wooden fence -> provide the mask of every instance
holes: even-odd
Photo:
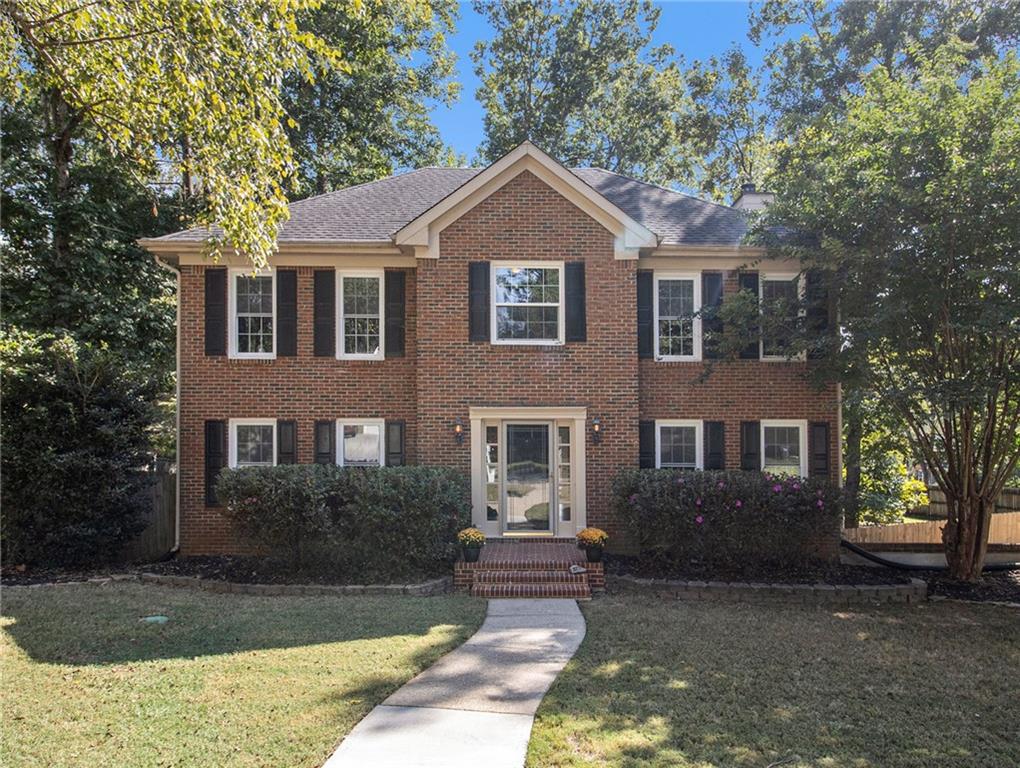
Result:
[[[948,518],[948,510],[945,495],[942,490],[937,487],[929,487],[928,492],[929,500],[928,513],[931,517]],[[996,505],[996,512],[1020,512],[1020,488],[1005,488],[1001,493]]]
[[[942,544],[941,533],[946,521],[934,520],[920,523],[908,523],[879,526],[864,526],[854,529],[844,529],[843,536],[849,541],[861,544]],[[993,514],[988,543],[1003,544],[1020,544],[1020,511]]]
[[[168,554],[175,544],[176,504],[176,470],[170,463],[164,460],[158,460],[154,468],[149,471],[149,483],[141,493],[139,502],[143,509],[143,520],[146,526],[135,539],[127,544],[122,553],[122,558],[127,561],[140,562],[149,562],[158,560]]]

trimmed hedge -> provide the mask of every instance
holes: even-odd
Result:
[[[470,487],[464,474],[447,468],[414,466],[371,468],[344,468],[320,465],[284,465],[223,470],[216,488],[226,516],[236,524],[239,530],[270,557],[281,559],[296,570],[356,578],[391,581],[436,572],[449,566],[457,556],[456,533],[470,522]]]
[[[749,563],[793,565],[819,559],[818,542],[838,536],[841,516],[840,491],[827,482],[749,472],[688,472],[664,469],[626,469],[617,474],[613,487],[613,505],[632,539],[646,556],[660,557],[677,564],[696,562],[723,565],[745,565]]]

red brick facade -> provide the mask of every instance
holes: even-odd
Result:
[[[258,362],[205,356],[203,344],[203,267],[182,266],[180,396],[181,549],[184,554],[236,551],[240,546],[218,508],[204,505],[204,420],[259,417],[297,420],[298,462],[312,462],[314,421],[345,417],[399,419],[406,421],[406,450],[409,463],[444,464],[470,471],[470,439],[453,440],[452,424],[459,419],[467,430],[469,407],[583,406],[603,423],[602,442],[593,445],[591,430],[586,429],[587,524],[605,528],[617,542],[622,538],[608,505],[610,483],[618,467],[637,465],[639,420],[671,418],[722,420],[726,425],[726,466],[739,468],[739,421],[787,417],[829,422],[831,470],[837,471],[836,388],[815,391],[805,379],[806,363],[742,361],[716,364],[708,380],[698,382],[704,363],[665,363],[638,359],[636,336],[636,260],[615,259],[613,234],[527,171],[513,179],[441,232],[440,259],[421,259],[406,280],[406,356],[382,361],[348,361],[312,356],[312,267],[298,267],[298,356]],[[468,340],[468,263],[485,260],[585,261],[587,341],[547,347],[498,345]]]

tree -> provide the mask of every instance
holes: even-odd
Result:
[[[460,86],[450,80],[454,70],[454,58],[446,45],[446,35],[453,31],[457,10],[455,0],[434,0],[430,3],[402,3],[366,0],[359,12],[353,12],[349,2],[330,0],[319,7],[298,14],[300,28],[319,37],[333,49],[341,51],[343,67],[337,67],[331,59],[316,63],[314,83],[299,73],[288,74],[283,81],[283,107],[295,123],[286,130],[295,153],[297,183],[294,197],[320,193],[390,175],[397,167],[415,167],[452,161],[430,117],[430,104],[451,104]]]
[[[690,153],[684,140],[681,117],[690,109],[681,69],[670,46],[649,47],[660,13],[647,1],[582,0],[575,4],[562,4],[552,0],[498,2],[494,0],[476,0],[475,10],[486,17],[496,33],[494,39],[477,43],[472,56],[481,85],[475,94],[485,109],[485,139],[479,151],[485,161],[494,161],[527,138],[568,165],[598,167],[660,183],[691,177]]]
[[[285,3],[207,2],[200,0],[138,0],[128,3],[101,3],[72,0],[3,0],[0,4],[0,50],[3,54],[2,95],[8,102],[20,99],[25,91],[45,95],[51,102],[50,114],[56,119],[51,147],[58,197],[66,176],[72,148],[69,137],[77,125],[87,121],[108,148],[135,163],[140,183],[159,177],[170,168],[200,182],[203,202],[196,221],[222,227],[222,236],[210,237],[213,254],[226,243],[262,266],[274,249],[277,229],[287,215],[286,181],[293,169],[293,154],[288,140],[280,84],[286,72],[312,79],[312,56],[319,63],[338,60],[335,52],[313,35],[298,29],[298,13],[314,4],[309,0]],[[55,222],[54,259],[69,259],[60,219]]]
[[[974,47],[957,41],[928,54],[915,48],[913,70],[891,74],[881,66],[862,78],[860,94],[847,96],[842,114],[823,111],[780,152],[775,179],[777,199],[764,216],[763,231],[790,230],[815,233],[816,245],[773,246],[773,251],[827,266],[835,278],[829,284],[841,309],[840,344],[831,347],[836,366],[868,355],[867,386],[905,422],[914,452],[924,459],[947,498],[949,514],[943,535],[951,573],[962,580],[977,580],[983,567],[991,515],[996,498],[1020,459],[1020,197],[1020,65],[1015,54],[974,58]]]

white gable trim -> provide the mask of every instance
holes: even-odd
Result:
[[[529,171],[615,235],[615,256],[620,259],[637,259],[641,249],[656,248],[659,240],[657,235],[630,217],[604,196],[530,142],[524,142],[399,230],[394,235],[395,245],[412,247],[416,257],[439,258],[439,234],[447,227],[484,199],[525,171]]]

